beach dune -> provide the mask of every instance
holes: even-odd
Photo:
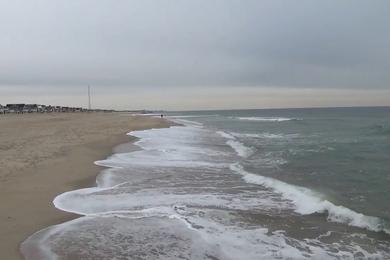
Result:
[[[126,135],[127,131],[153,128],[168,127],[169,123],[163,119],[144,116],[132,116],[120,113],[73,113],[71,114],[41,114],[7,115],[0,116],[0,259],[22,259],[19,249],[20,243],[31,234],[43,228],[69,220],[78,216],[58,210],[52,204],[53,198],[60,193],[82,187],[86,187],[94,185],[96,175],[99,173],[99,167],[92,163],[97,160],[103,159],[112,153],[112,147],[130,140]]]

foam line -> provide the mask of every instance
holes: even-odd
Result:
[[[358,213],[343,206],[337,206],[325,199],[323,199],[321,195],[307,188],[297,186],[290,184],[271,178],[247,172],[243,168],[240,164],[236,163],[230,166],[231,170],[243,176],[243,178],[246,182],[261,185],[270,188],[279,193],[286,199],[292,201],[295,206],[295,211],[303,215],[318,213],[327,213],[328,215],[327,219],[329,221],[347,224],[351,226],[359,227],[378,232],[382,231],[386,233],[390,234],[390,230],[385,229],[384,225],[384,221],[379,218]]]
[[[234,136],[228,133],[222,131],[218,131],[217,133],[228,140],[226,142],[229,146],[233,148],[239,156],[246,158],[250,156],[254,153],[254,150],[251,148],[246,146],[242,143],[237,140],[236,139]]]

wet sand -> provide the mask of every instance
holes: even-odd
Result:
[[[17,115],[0,115],[0,122],[0,259],[22,259],[19,249],[20,243],[31,234],[45,227],[64,222],[78,216],[58,210],[51,204],[54,197],[60,193],[78,188],[93,186],[100,168],[92,163],[97,160],[106,158],[111,153],[114,146],[130,141],[129,137],[125,135],[128,131],[152,128],[168,127],[169,123],[163,119],[141,116],[131,116],[127,114],[115,113],[78,113],[73,114],[39,114]]]

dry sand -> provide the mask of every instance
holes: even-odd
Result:
[[[168,127],[169,123],[163,119],[141,116],[133,116],[117,113],[78,113],[73,114],[39,114],[17,115],[0,115],[0,258],[9,260],[22,258],[19,251],[19,244],[27,237],[42,228],[69,220],[78,216],[55,209],[52,203],[53,198],[60,193],[82,187],[94,185],[96,176],[99,172],[99,167],[94,165],[94,161],[105,158],[112,153],[113,146],[130,141],[125,133],[131,130],[138,130],[151,128]]]

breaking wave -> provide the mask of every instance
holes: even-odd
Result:
[[[217,133],[228,140],[226,142],[229,146],[233,148],[239,156],[246,158],[250,156],[254,153],[254,149],[246,146],[241,142],[237,140],[236,139],[233,135],[227,133],[222,131],[218,131]]]
[[[353,226],[367,229],[373,231],[378,232],[382,231],[390,235],[390,230],[386,229],[384,221],[379,218],[371,216],[367,216],[356,212],[343,206],[337,206],[325,199],[323,199],[321,195],[309,189],[290,184],[271,178],[255,174],[245,171],[241,165],[237,163],[230,165],[231,170],[241,175],[246,182],[261,185],[270,188],[279,193],[286,199],[292,201],[295,206],[295,211],[300,214],[305,215],[316,213],[327,213],[328,221],[347,224]]]

